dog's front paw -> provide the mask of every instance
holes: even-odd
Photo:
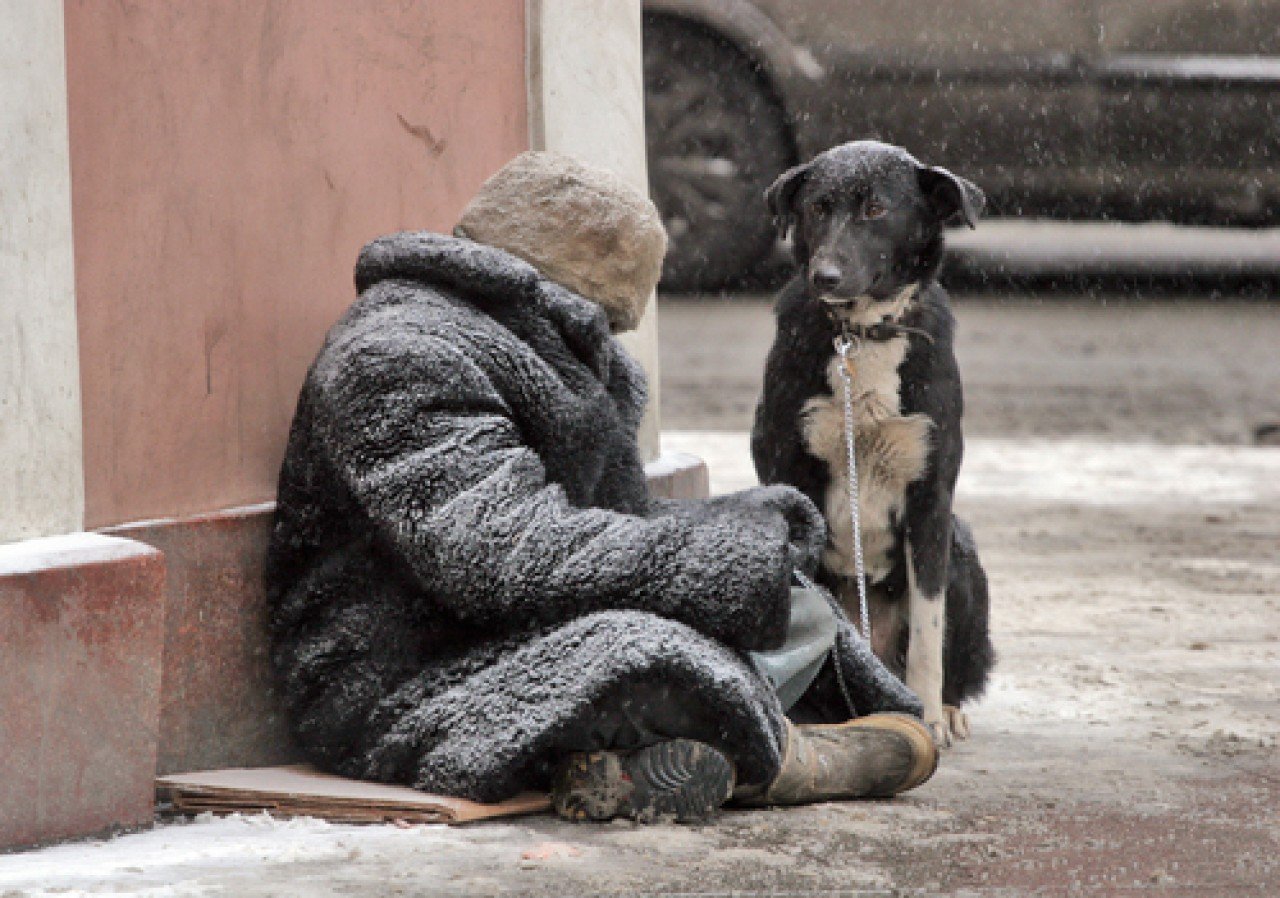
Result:
[[[941,711],[937,716],[927,714],[924,722],[933,735],[935,743],[939,748],[951,748],[956,742],[968,739],[971,732],[966,713],[959,708],[949,705],[943,705]]]
[[[947,727],[954,741],[967,740],[971,732],[967,714],[959,707],[948,705],[944,705],[943,711]]]
[[[942,749],[951,748],[953,741],[950,726],[947,720],[943,719],[937,719],[933,720],[927,719],[924,722],[932,735],[935,744],[938,748]]]

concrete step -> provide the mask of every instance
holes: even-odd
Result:
[[[82,533],[21,541],[0,546],[0,850],[149,824],[152,820],[159,709],[164,607],[164,558],[158,550],[134,541],[97,534]]]

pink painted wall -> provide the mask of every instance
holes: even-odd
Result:
[[[468,197],[486,176],[527,145],[523,0],[360,0],[223,0],[208,2],[66,0],[66,22],[76,276],[83,396],[87,527],[186,514],[270,499],[297,391],[326,329],[352,300],[351,271],[359,246],[376,235],[404,228],[449,229]]]

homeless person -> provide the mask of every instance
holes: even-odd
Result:
[[[821,516],[801,493],[779,485],[701,501],[663,501],[649,497],[635,437],[647,397],[643,373],[610,333],[635,327],[658,278],[666,238],[653,205],[617,177],[554,154],[526,152],[490,179],[465,211],[455,237],[423,232],[386,236],[364,247],[354,273],[359,297],[328,334],[301,392],[282,470],[267,572],[274,661],[299,745],[316,765],[336,773],[486,801],[551,787],[556,810],[572,819],[702,819],[730,798],[761,805],[896,794],[929,778],[937,759],[914,696],[882,667],[824,591],[795,579],[813,571],[825,537]]]

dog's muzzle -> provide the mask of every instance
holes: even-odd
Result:
[[[830,309],[837,310],[850,310],[856,308],[860,310],[865,310],[874,302],[873,298],[865,295],[854,297],[840,297],[828,294],[820,297],[821,302]]]

